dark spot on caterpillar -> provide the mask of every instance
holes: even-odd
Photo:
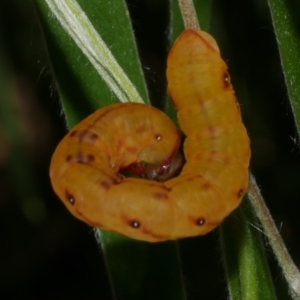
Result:
[[[171,188],[169,188],[163,185],[163,186],[160,187],[167,192],[170,192],[171,190]]]
[[[196,225],[201,226],[205,224],[205,218],[200,217],[200,219],[199,217],[196,221]]]
[[[131,227],[136,229],[140,228],[141,224],[137,219],[134,219],[129,222],[131,223],[129,223]]]
[[[238,197],[241,197],[242,196],[244,192],[243,189],[240,189],[238,192]]]
[[[75,200],[74,196],[70,193],[68,192],[70,191],[66,190],[65,193],[67,199],[71,205],[74,205],[75,204]]]
[[[112,178],[112,183],[115,184],[119,184],[122,180],[123,182],[123,176],[122,176],[118,174],[118,176],[114,178]]]
[[[228,72],[226,71],[224,71],[223,75],[223,79],[224,87],[226,88],[230,87],[230,77]]]
[[[70,162],[72,160],[72,156],[71,155],[67,155],[66,160],[66,162]]]
[[[210,189],[210,187],[211,187],[209,183],[206,183],[202,185],[201,188],[206,191]]]
[[[168,199],[168,195],[164,193],[156,193],[155,192],[154,197],[158,199],[164,200]]]
[[[98,136],[96,133],[92,133],[89,137],[89,138],[91,142],[95,142],[97,140]]]
[[[84,163],[84,157],[82,153],[80,152],[79,152],[76,157],[76,162],[80,163]]]
[[[161,141],[162,139],[162,138],[161,134],[155,134],[154,136],[157,141]]]
[[[111,187],[112,184],[106,181],[101,181],[100,183],[103,188],[107,190]]]
[[[85,138],[89,132],[88,130],[84,130],[82,131],[78,134],[78,138],[81,143]]]
[[[119,175],[115,177],[111,177],[107,180],[100,181],[100,185],[105,189],[107,190],[111,188],[110,187],[116,184],[119,184],[123,179],[124,178]]]
[[[92,154],[84,155],[80,152],[79,152],[76,157],[76,162],[81,163],[87,163],[95,161],[95,156]],[[68,163],[71,160],[72,156],[70,155],[68,155],[66,159]]]
[[[77,132],[78,131],[74,130],[70,132],[72,133],[69,134],[70,137],[74,137],[77,133]]]
[[[88,154],[87,157],[87,162],[93,162],[95,159],[94,155],[90,154]]]

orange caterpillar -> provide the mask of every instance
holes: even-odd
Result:
[[[179,176],[162,182],[141,178],[127,178],[119,173],[123,170],[129,170],[135,174],[147,176],[147,166],[155,166],[154,178],[171,168],[178,149],[180,137],[176,128],[167,116],[153,107],[135,103],[121,103],[102,108],[97,111],[77,125],[59,144],[52,158],[50,170],[51,179],[54,190],[73,215],[90,225],[126,235],[135,239],[154,242],[206,234],[220,224],[240,203],[247,190],[250,153],[249,139],[241,119],[240,109],[235,96],[225,62],[221,59],[218,47],[214,39],[203,31],[185,30],[176,41],[169,54],[167,66],[168,91],[178,112],[178,119],[181,129],[186,137],[184,144],[185,163]]]

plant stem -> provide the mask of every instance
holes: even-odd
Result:
[[[273,250],[276,257],[290,288],[290,293],[293,299],[300,299],[300,274],[285,246],[276,226],[266,205],[260,192],[254,177],[253,175],[250,175],[250,179],[248,193],[249,198],[260,221],[264,229],[264,231]]]
[[[192,0],[178,0],[182,16],[184,23],[185,28],[188,29],[188,28],[198,30],[200,29],[200,25],[198,21],[197,15]]]

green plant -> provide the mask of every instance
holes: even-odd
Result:
[[[122,100],[134,99],[139,102],[141,98],[149,102],[129,19],[124,1],[104,1],[100,4],[96,1],[78,1],[80,6],[76,6],[76,1],[47,1],[35,0],[36,5],[40,14],[46,41],[66,117],[69,127],[73,127],[84,116],[98,107]],[[152,299],[159,289],[161,298],[174,299],[184,299],[185,295],[181,280],[181,273],[177,256],[177,244],[172,242],[154,245],[133,241],[105,232],[101,234],[102,244],[114,289],[115,297],[119,299]],[[221,229],[222,248],[227,271],[230,292],[232,299],[275,299],[273,290],[259,232],[252,225],[258,222],[248,202],[244,201],[243,205],[224,224]],[[283,71],[285,75],[292,106],[297,120],[298,87],[295,83],[299,77],[299,57],[300,53],[295,21],[290,7],[283,1],[273,1],[269,1],[282,58]],[[81,37],[87,34],[92,43],[100,44],[96,38],[98,31],[121,66],[121,71],[116,69],[113,64],[107,65],[107,58],[102,62],[98,60],[103,54],[99,56],[91,54],[89,61],[82,52],[91,50],[87,42],[77,46],[61,26],[66,13],[75,15],[75,20],[65,24],[65,28],[69,28],[69,32],[74,31],[74,36]],[[171,35],[171,43],[182,29],[183,25],[176,2],[171,3]],[[197,7],[197,11],[206,11],[205,17],[210,15],[211,1],[204,1]],[[81,25],[75,22],[80,19],[80,7],[91,21],[92,27],[83,17]],[[294,293],[300,287],[292,283],[291,295],[297,299]],[[200,22],[205,30],[208,26],[208,17],[203,23],[200,16]],[[168,100],[166,105],[169,115],[174,115]],[[156,266],[163,260],[165,273]],[[127,83],[126,74],[134,84]],[[213,30],[218,31],[216,24],[212,23]],[[139,254],[132,260],[132,252]],[[61,14],[62,19],[58,23],[57,18]],[[96,30],[95,34],[90,30],[93,26]],[[100,78],[98,73],[102,74],[104,81]],[[287,41],[285,31],[289,32]],[[216,16],[221,12],[216,9]],[[149,292],[154,285],[153,293]],[[115,78],[121,78],[119,83]],[[82,27],[84,31],[77,31]],[[129,272],[134,275],[128,277]],[[51,14],[56,11],[56,16]],[[255,39],[251,45],[255,44]],[[244,94],[240,89],[240,94]]]

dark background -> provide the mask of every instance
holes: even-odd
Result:
[[[2,240],[0,250],[0,299],[110,299],[109,288],[101,250],[97,246],[92,229],[71,216],[53,193],[49,182],[48,169],[51,155],[61,137],[66,133],[65,124],[59,104],[59,98],[47,58],[37,17],[31,1],[12,0],[0,2],[0,55],[5,62],[8,72],[5,80],[9,90],[9,107],[5,113],[14,124],[13,129],[19,139],[13,139],[0,122],[0,232]],[[244,120],[251,139],[252,151],[251,167],[273,216],[296,263],[300,265],[299,223],[300,193],[299,181],[300,165],[298,139],[283,77],[274,33],[267,6],[257,1],[215,0],[211,29],[219,43],[223,58],[227,61],[234,86],[240,102]],[[168,1],[140,1],[128,0],[144,68],[152,98],[159,102],[165,94],[165,61],[167,53],[168,17]],[[218,231],[207,236],[180,241],[184,280],[187,287],[188,299],[227,299],[226,284],[218,241]],[[280,299],[287,299],[286,287],[269,248],[267,254]],[[4,114],[4,101],[0,98],[0,109]]]

